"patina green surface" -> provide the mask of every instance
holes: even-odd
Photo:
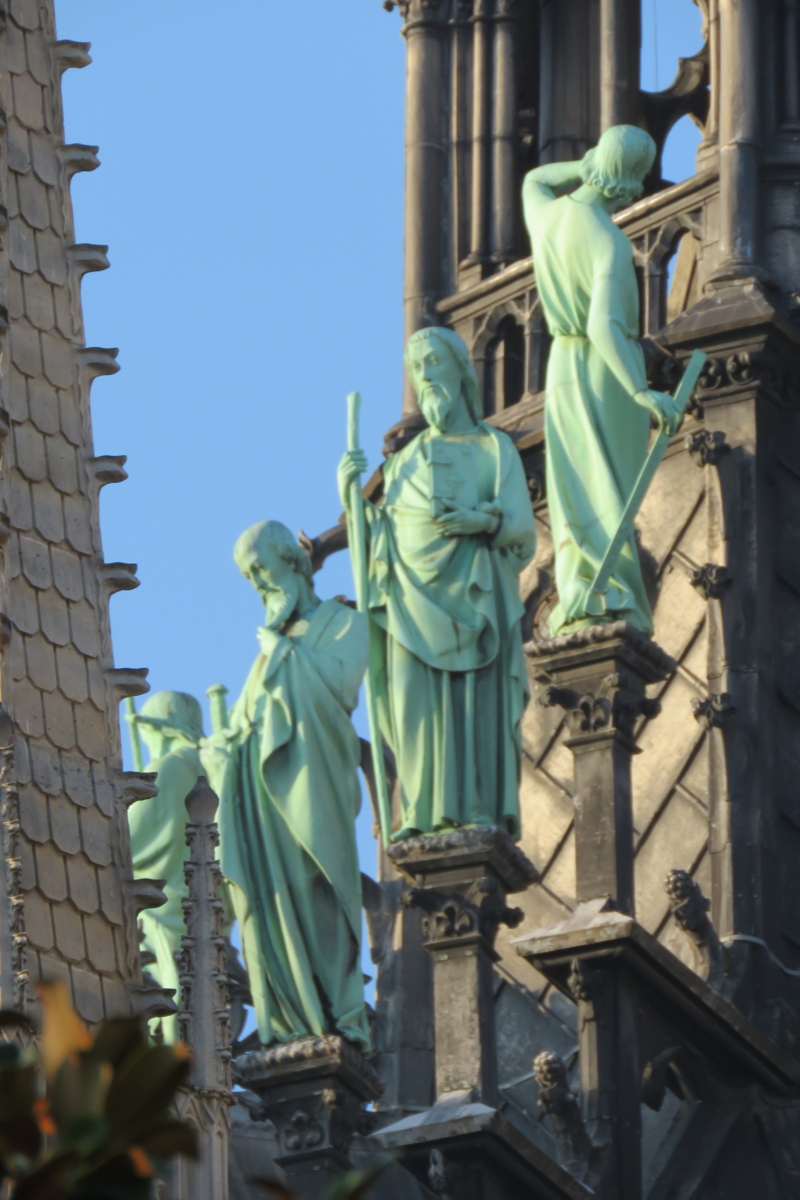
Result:
[[[524,214],[531,240],[538,293],[553,340],[547,368],[545,420],[548,501],[553,537],[558,604],[551,615],[551,634],[622,617],[646,632],[652,632],[652,616],[642,577],[635,539],[632,533],[620,553],[604,597],[589,590],[605,550],[613,536],[647,453],[651,412],[664,430],[674,434],[681,416],[672,397],[648,389],[643,353],[639,341],[639,296],[630,243],[609,215],[638,196],[655,155],[655,145],[647,133],[632,126],[617,126],[605,132],[598,145],[580,161],[540,166],[527,174],[523,189]],[[570,195],[558,194],[579,185]]]
[[[517,576],[534,552],[536,535],[522,461],[508,436],[480,421],[478,382],[464,342],[450,330],[436,327],[420,331],[411,338],[406,353],[407,367],[429,426],[385,464],[383,502],[367,506],[369,605],[371,624],[370,673],[377,698],[382,731],[396,759],[403,809],[402,824],[394,839],[464,825],[499,826],[519,836],[518,790],[521,749],[519,725],[528,694],[520,632],[521,606]],[[347,508],[351,481],[367,468],[361,450],[345,453],[339,468],[340,495]]]
[[[203,735],[201,707],[190,694],[172,691],[162,691],[151,696],[134,718],[136,729],[150,752],[150,761],[146,769],[157,774],[158,797],[134,804],[128,811],[134,872],[135,876],[165,880],[166,904],[156,909],[145,909],[140,918],[144,933],[142,949],[155,955],[155,962],[147,968],[164,988],[176,989],[175,1003],[180,1003],[179,975],[175,955],[181,948],[181,940],[185,932],[182,901],[187,894],[184,878],[184,863],[187,857],[185,830],[187,821],[186,798],[202,772],[198,746]],[[172,1016],[161,1019],[165,1040],[172,1042],[178,1038],[177,1019]]]
[[[361,889],[354,823],[360,806],[359,741],[350,721],[367,661],[367,623],[359,613],[334,600],[320,602],[312,587],[310,562],[285,526],[270,520],[243,533],[235,548],[236,564],[265,600],[265,624],[258,629],[260,650],[226,727],[202,743],[201,759],[210,783],[219,796],[220,858],[222,873],[230,881],[233,906],[239,925],[261,1042],[267,1044],[335,1031],[366,1048],[369,1044],[360,960]]]

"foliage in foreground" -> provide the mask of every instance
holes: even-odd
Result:
[[[74,1011],[63,983],[39,984],[44,1016],[38,1047],[21,1047],[16,1041],[0,1042],[0,1179],[10,1200],[147,1200],[152,1176],[159,1173],[165,1160],[179,1153],[196,1157],[196,1139],[192,1127],[175,1119],[168,1109],[178,1089],[187,1082],[190,1054],[183,1044],[152,1046],[139,1019],[111,1019],[101,1024],[93,1037]],[[0,1010],[0,1029],[35,1032],[31,1020],[16,1011]]]
[[[367,1200],[373,1186],[385,1168],[382,1166],[372,1171],[355,1171],[347,1173],[331,1185],[326,1195],[326,1200]],[[285,1185],[274,1181],[258,1180],[258,1185],[278,1200],[304,1200],[300,1196]]]

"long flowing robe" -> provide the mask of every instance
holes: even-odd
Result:
[[[465,824],[498,826],[519,837],[518,787],[521,757],[520,722],[529,693],[520,630],[523,607],[519,597],[518,574],[534,554],[535,532],[526,480],[519,455],[508,436],[480,422],[468,433],[444,434],[429,428],[386,462],[384,500],[380,507],[368,506],[370,599],[373,633],[370,662],[383,733],[394,754],[400,782],[404,828],[427,832]],[[495,535],[445,536],[434,520],[449,504],[471,509],[489,505],[501,518]]]
[[[556,199],[551,191],[528,177],[524,191],[525,214],[531,240],[538,292],[553,341],[547,369],[545,419],[547,490],[555,553],[555,571],[559,602],[551,615],[550,628],[554,635],[569,625],[590,624],[609,615],[623,617],[645,632],[652,632],[652,615],[643,582],[635,538],[632,532],[620,555],[603,598],[588,591],[648,452],[650,413],[631,398],[647,386],[644,358],[639,341],[639,297],[630,242],[604,209],[567,196]]]
[[[182,902],[187,893],[184,877],[184,863],[187,857],[185,829],[188,818],[184,801],[202,772],[198,749],[186,745],[153,760],[147,770],[156,772],[158,794],[155,798],[134,804],[128,812],[134,876],[165,880],[166,904],[156,909],[145,909],[140,918],[144,934],[143,949],[154,954],[156,961],[149,969],[162,987],[176,990],[175,1002],[180,1003],[179,972],[175,956],[180,950],[185,929]],[[177,1016],[162,1017],[162,1029],[166,1041],[175,1041],[178,1035]]]
[[[266,1045],[334,1031],[368,1048],[369,1043],[360,960],[361,888],[354,824],[360,805],[358,738],[350,721],[367,661],[367,624],[360,614],[333,600],[322,602],[291,636],[276,636],[273,650],[256,658],[241,695],[231,711],[225,748],[218,737],[206,741],[200,753],[210,781],[219,796],[220,869],[230,883],[261,1041]]]

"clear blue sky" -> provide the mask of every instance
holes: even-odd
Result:
[[[376,465],[383,432],[400,414],[404,50],[397,15],[384,13],[378,0],[230,0],[221,8],[217,0],[57,0],[58,36],[92,43],[93,65],[63,78],[67,140],[99,145],[102,168],[73,181],[77,240],[110,245],[111,271],[86,277],[83,287],[88,344],[120,347],[121,374],[94,383],[93,412],[96,453],[128,454],[129,481],[101,493],[105,559],[138,562],[142,587],[111,602],[115,658],[118,666],[149,666],[152,687],[186,690],[204,700],[207,686],[223,681],[236,696],[256,651],[260,604],[231,561],[237,534],[259,519],[274,518],[314,535],[333,523],[339,512],[334,473],[345,441],[345,394],[355,387],[363,392],[363,442]],[[643,84],[652,89],[657,55],[660,88],[671,82],[678,56],[699,49],[699,13],[690,0],[643,0]],[[691,173],[696,134],[686,121],[669,143],[664,173],[675,180]],[[321,596],[353,591],[347,558],[340,554],[316,577]],[[374,848],[366,812],[358,831],[365,870],[374,871]]]

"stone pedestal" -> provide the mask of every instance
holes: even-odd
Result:
[[[380,1096],[382,1087],[376,1073],[358,1049],[341,1037],[333,1035],[300,1040],[244,1054],[235,1061],[235,1081],[258,1095],[262,1102],[257,1118],[271,1121],[276,1129],[280,1152],[276,1160],[285,1172],[290,1186],[307,1200],[322,1200],[330,1184],[344,1172],[352,1169],[349,1151],[354,1134],[371,1132],[374,1119],[364,1106]]]
[[[539,703],[565,709],[570,737],[566,741],[574,756],[577,897],[580,902],[609,897],[620,911],[633,913],[633,834],[631,796],[631,756],[638,751],[633,738],[638,717],[658,714],[658,703],[646,697],[645,686],[663,681],[676,665],[651,639],[624,621],[593,627],[541,643],[529,643],[526,647],[538,683],[545,685]]]
[[[413,886],[403,895],[403,904],[422,909],[425,946],[433,961],[436,1092],[439,1098],[457,1092],[474,1095],[490,1106],[497,1103],[497,1071],[493,1005],[493,963],[498,960],[493,945],[500,923],[514,927],[523,919],[521,910],[507,907],[506,894],[521,891],[539,877],[535,868],[504,831],[492,829],[463,829],[444,834],[418,837],[389,847],[387,855]]]
[[[566,742],[574,757],[577,910],[565,926],[585,923],[608,911],[634,914],[634,851],[631,788],[631,756],[639,751],[634,740],[638,718],[657,716],[660,705],[646,696],[646,686],[663,681],[675,667],[674,662],[642,632],[621,621],[586,629],[526,648],[537,682],[545,686],[539,701],[546,706],[557,705],[565,709],[569,736]],[[616,971],[613,958],[597,962],[576,954],[571,962],[569,992],[578,1008],[579,1058],[582,1115],[592,1148],[592,1165],[586,1164],[591,1185],[604,1200],[641,1200],[641,1068],[639,1058],[637,981]]]
[[[493,987],[494,941],[500,923],[515,927],[522,919],[522,911],[508,906],[507,894],[522,891],[539,878],[536,869],[505,832],[494,829],[460,829],[444,834],[419,837],[388,847],[387,854],[411,885],[402,902],[422,910],[426,950],[433,961],[433,997],[437,1101],[432,1108],[373,1133],[374,1141],[395,1155],[419,1180],[442,1195],[457,1195],[465,1200],[524,1196],[548,1198],[588,1196],[586,1189],[533,1144],[506,1119],[499,1110]]]

